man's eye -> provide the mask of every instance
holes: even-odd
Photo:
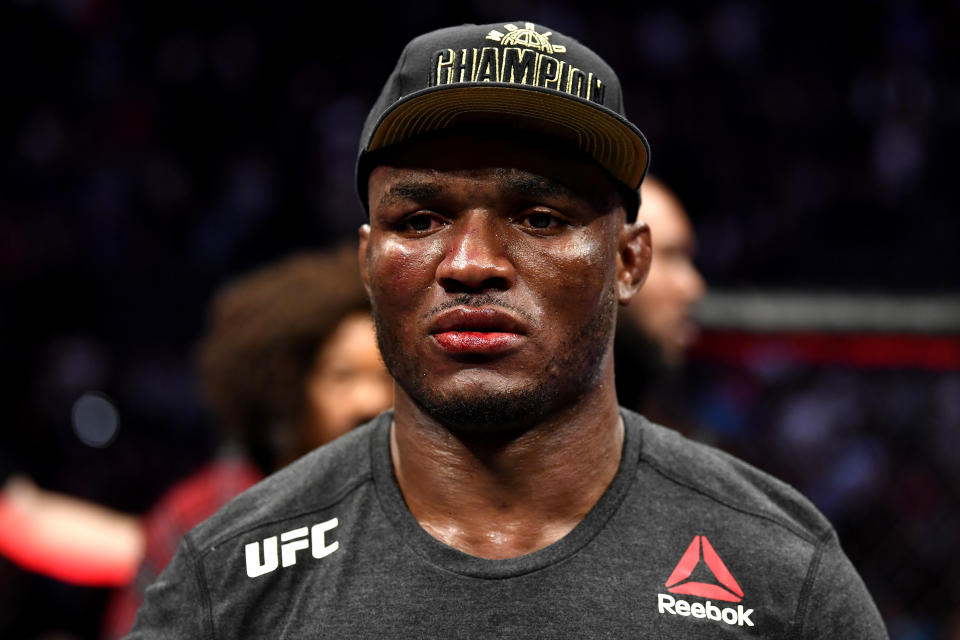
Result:
[[[562,221],[553,215],[543,212],[534,212],[526,215],[522,221],[524,225],[534,229],[543,230],[553,229],[559,226]]]
[[[435,221],[432,216],[424,214],[417,214],[408,218],[403,221],[403,227],[410,230],[420,232],[430,230],[435,223]]]
[[[528,221],[532,227],[543,229],[547,228],[552,224],[553,219],[550,215],[542,213],[535,213],[528,216]]]

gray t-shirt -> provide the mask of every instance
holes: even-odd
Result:
[[[173,561],[148,591],[130,639],[337,638],[818,638],[871,639],[887,637],[877,609],[825,518],[802,496],[781,482],[732,457],[622,410],[626,431],[622,463],[611,485],[587,516],[566,537],[535,553],[503,561],[475,558],[442,544],[420,527],[407,509],[393,474],[389,450],[390,412],[331,444],[317,450],[251,488],[187,535]]]

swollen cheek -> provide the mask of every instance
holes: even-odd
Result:
[[[374,288],[380,298],[396,298],[408,300],[412,290],[432,281],[436,263],[439,259],[438,252],[431,247],[411,247],[399,242],[389,242],[378,252],[372,272],[374,276]]]

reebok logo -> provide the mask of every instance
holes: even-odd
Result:
[[[749,619],[754,609],[744,609],[743,605],[737,605],[737,610],[730,607],[721,609],[709,600],[704,603],[698,602],[690,603],[685,600],[675,598],[667,594],[658,594],[658,613],[669,613],[673,615],[690,616],[697,618],[704,618],[717,621],[721,620],[730,625],[747,626],[751,627],[755,624]]]
[[[255,578],[274,571],[280,566],[286,567],[296,564],[297,552],[309,548],[313,558],[319,559],[331,554],[339,549],[339,541],[327,542],[326,533],[338,526],[338,518],[333,519],[307,527],[302,527],[280,534],[279,555],[278,557],[278,536],[269,537],[260,542],[252,542],[245,545],[246,570],[248,577]],[[263,551],[261,555],[261,543]]]
[[[696,535],[667,580],[665,585],[670,593],[688,595],[735,603],[740,603],[745,594],[705,535]],[[658,613],[709,619],[740,626],[755,626],[750,617],[754,610],[745,608],[739,604],[736,608],[728,607],[722,609],[709,600],[705,603],[697,602],[691,603],[685,600],[666,594],[658,594]],[[688,580],[702,560],[719,584],[714,584]]]
[[[694,537],[684,554],[666,582],[666,586],[671,593],[693,595],[732,602],[739,602],[744,595],[742,590],[709,541],[705,536],[699,535]],[[701,552],[704,561],[714,576],[723,586],[693,581],[681,582],[688,579],[701,560]]]

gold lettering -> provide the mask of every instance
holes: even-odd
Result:
[[[434,65],[433,63],[433,73],[429,83],[433,86],[444,84],[449,84],[453,78],[453,61],[456,54],[452,49],[442,49],[433,54]]]
[[[563,61],[559,61],[559,70],[557,74],[556,88],[560,91],[564,91],[567,83],[566,79],[567,73],[571,66]]]
[[[502,69],[500,74],[503,82],[518,82],[524,84],[536,84],[537,54],[531,50],[512,47],[504,49]]]
[[[567,79],[566,88],[567,93],[580,97],[584,97],[588,89],[587,76],[582,70],[572,67],[569,71]]]
[[[495,47],[485,47],[481,49],[479,61],[476,68],[476,75],[473,81],[488,82],[500,82],[499,72],[498,49]]]
[[[599,104],[603,104],[604,98],[605,86],[599,78],[590,73],[588,77],[588,93],[587,98]]]
[[[556,86],[559,80],[560,62],[555,58],[544,55],[540,55],[537,83],[538,86],[547,87],[552,83]]]
[[[453,66],[453,82],[467,82],[472,81],[475,73],[475,69],[476,49],[460,49],[460,54],[458,60]]]

